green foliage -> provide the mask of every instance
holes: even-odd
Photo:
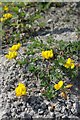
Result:
[[[19,9],[19,7],[15,6],[16,7],[13,7],[10,9],[16,13],[18,13]]]
[[[45,96],[50,100],[53,98],[54,98],[55,93],[54,95],[52,86],[50,86],[44,91],[46,92],[42,94]]]
[[[28,38],[34,35],[35,33],[36,35],[37,29],[38,26],[40,28],[38,29],[43,28],[44,28],[46,24],[42,22],[40,24],[38,21],[41,17],[42,19],[42,15],[40,14],[41,10],[41,7],[38,7],[41,5],[34,3],[35,4],[29,3],[24,3],[22,2],[18,3],[9,3],[9,4],[7,3],[9,7],[9,12],[11,12],[13,16],[11,20],[7,20],[4,22],[3,23],[3,27],[5,31],[5,28],[10,29],[12,30],[9,30],[8,34],[10,37],[8,38],[8,42],[6,42],[7,40],[6,36],[3,43],[3,44],[7,44],[11,43],[11,39],[13,44],[16,40],[15,41],[15,37],[13,42],[12,38],[15,36],[17,36],[17,42],[21,40],[22,40],[22,44],[24,42],[24,38],[26,40]],[[21,37],[23,38],[20,38],[20,34],[21,34],[23,33],[25,34]],[[30,9],[35,9],[33,10]],[[19,34],[18,36],[16,35]]]
[[[46,24],[45,22],[40,22],[39,25],[40,28],[44,28]]]
[[[31,72],[35,72],[35,65],[34,64],[30,64],[28,67],[29,71]]]
[[[27,65],[27,61],[28,62],[26,58],[24,58],[20,60],[17,60],[17,63],[21,66],[25,65],[26,63]]]
[[[41,8],[39,9],[43,11],[48,10],[51,4],[51,2],[40,2],[38,5],[38,7]]]

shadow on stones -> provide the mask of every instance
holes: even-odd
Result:
[[[61,34],[67,32],[74,32],[74,29],[72,28],[59,28],[61,29],[57,28],[52,31],[44,29],[43,30],[39,30],[35,35],[37,36],[38,35],[43,36],[48,34],[52,34],[50,35],[55,34]]]
[[[72,90],[71,88],[72,93],[76,95],[76,97],[77,95],[80,101],[80,70],[78,70],[78,75],[74,81],[72,81],[73,85]]]
[[[44,104],[44,99],[40,96],[30,96],[27,102],[29,103],[29,104],[36,113],[40,112],[38,111],[39,109],[43,110],[43,113],[41,114],[44,114],[44,111],[49,108],[48,107],[46,104],[45,102]]]

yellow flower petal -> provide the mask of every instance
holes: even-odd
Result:
[[[22,95],[26,95],[27,94],[26,91],[22,91]]]
[[[74,60],[73,60],[70,58],[69,57],[64,65],[64,67],[73,69],[75,67]]]
[[[65,68],[69,68],[70,67],[69,64],[65,64],[64,66]]]
[[[10,52],[9,50],[9,53],[5,55],[6,58],[11,59],[16,58],[18,54],[16,51]]]
[[[6,13],[2,16],[7,19],[12,18],[12,14],[8,13]]]
[[[69,85],[65,86],[65,88],[70,88],[74,85],[71,84],[67,84]]]
[[[52,58],[53,56],[53,51],[52,50],[48,50],[46,51],[42,51],[42,57],[46,59]]]
[[[54,87],[57,91],[58,90],[62,87],[64,82],[62,80],[57,83],[59,84],[55,84]]]
[[[62,87],[64,82],[62,80],[58,82],[58,85],[60,89]]]
[[[71,58],[68,58],[66,63],[69,64],[71,63]]]
[[[55,84],[54,87],[56,90],[59,90],[59,88],[58,84]]]
[[[19,43],[14,45],[10,48],[8,49],[11,51],[15,51],[19,50],[19,49],[21,46],[21,44]]]
[[[0,17],[0,22],[4,22],[6,19],[2,17],[1,19]]]
[[[8,7],[6,6],[4,6],[3,10],[7,11],[8,9]]]
[[[26,90],[27,90],[24,84],[23,83],[19,83],[18,85],[19,86],[15,88],[15,90],[16,96],[20,96],[25,95],[27,94]]]
[[[73,62],[71,65],[71,69],[73,69],[75,66]]]
[[[21,90],[18,86],[15,90],[16,95],[17,97],[21,96]]]
[[[17,44],[20,49],[21,45],[21,44],[19,43]]]

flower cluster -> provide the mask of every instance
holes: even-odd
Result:
[[[19,43],[14,45],[10,48],[8,49],[11,51],[15,51],[19,50],[19,49],[21,46],[21,44]]]
[[[8,11],[10,9],[6,6],[4,6],[3,9],[4,11]]]
[[[6,19],[12,18],[12,14],[8,13],[7,13],[2,16]]]
[[[5,57],[9,59],[9,60],[17,57],[18,54],[17,49],[18,51],[21,46],[21,44],[19,43],[14,45],[10,48],[8,49],[10,50],[8,54],[5,55]]]
[[[66,89],[73,87],[72,86],[72,84],[68,84],[67,86],[64,85],[64,81],[60,80],[58,83],[53,86],[53,87],[56,91],[55,92],[59,90],[61,91],[61,97],[62,97],[66,99],[67,99],[67,93],[66,92],[70,91]],[[62,63],[65,68],[69,68],[73,69],[75,66],[74,60],[73,60],[70,58],[69,57],[64,65],[64,62]],[[42,51],[42,57],[46,59],[52,58],[53,56],[54,55],[52,50],[47,50],[49,51]]]
[[[18,53],[15,51],[11,51],[13,52],[9,51],[9,53],[4,56],[9,59],[9,60],[17,57]]]
[[[3,14],[3,17],[0,18],[0,22],[3,22],[8,19],[12,18],[12,14],[8,13]],[[9,8],[4,8],[7,9]]]
[[[26,86],[22,83],[20,83],[19,82],[18,87],[15,88],[15,92],[17,97],[22,96],[27,94],[27,90]]]
[[[52,58],[53,57],[53,53],[52,48],[51,50],[43,51],[42,52],[42,57],[46,59]]]
[[[68,58],[64,66],[67,68],[69,68],[73,69],[75,66],[74,61],[70,58]]]

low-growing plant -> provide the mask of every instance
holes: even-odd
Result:
[[[51,3],[46,3],[45,2],[44,7],[42,3],[34,3],[36,2],[32,3],[26,2],[27,3],[22,2],[18,3],[13,3],[9,2],[11,3],[3,3],[2,8],[3,6],[3,11],[2,16],[4,16],[0,18],[0,20],[2,23],[2,27],[4,32],[5,32],[3,36],[3,40],[2,43],[5,44],[10,44],[8,43],[13,44],[15,41],[16,43],[21,41],[23,43],[30,37],[32,37],[36,35],[39,30],[45,28],[46,23],[42,22],[39,21],[39,19],[43,17],[41,14],[41,10],[44,11],[45,11],[46,4],[47,5]],[[48,10],[48,5],[47,8]]]
[[[67,99],[67,93],[70,93],[70,89],[72,86],[74,87],[71,82],[69,83],[67,83],[67,79],[72,80],[72,81],[76,79],[78,72],[78,70],[76,64],[78,64],[78,53],[77,53],[79,49],[79,43],[77,42],[75,43],[60,41],[51,40],[53,39],[50,37],[48,37],[47,42],[48,40],[48,44],[45,50],[45,44],[41,41],[39,41],[36,39],[30,40],[30,45],[28,45],[25,51],[25,55],[28,57],[25,57],[25,56],[18,60],[17,58],[15,59],[18,64],[19,64],[22,68],[25,64],[27,68],[26,74],[27,72],[31,74],[32,74],[33,79],[37,78],[35,79],[39,81],[40,81],[40,89],[41,94],[48,98],[50,100],[59,95],[64,98]],[[19,49],[19,48],[15,47],[20,43],[17,44],[12,46],[9,50],[15,50],[15,51]],[[69,47],[66,49],[67,45]],[[56,47],[55,49],[55,45],[56,43]],[[60,46],[65,45],[62,47]],[[14,58],[13,56],[12,60]],[[36,43],[37,40],[38,42]],[[28,90],[28,85],[27,88]],[[42,49],[41,47],[42,45]],[[50,45],[50,49],[49,47]],[[53,41],[55,42],[52,42]],[[18,52],[19,54],[19,51]]]

